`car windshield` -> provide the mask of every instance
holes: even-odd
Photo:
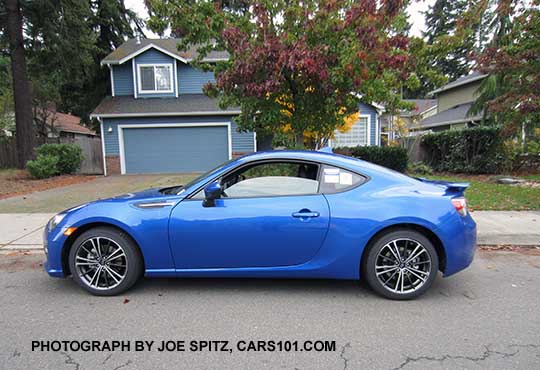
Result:
[[[160,190],[161,193],[169,195],[172,194],[179,194],[182,190],[190,187],[206,177],[210,176],[219,170],[223,167],[235,160],[236,159],[231,159],[202,174],[194,179],[188,183],[184,185],[178,185],[161,189]]]

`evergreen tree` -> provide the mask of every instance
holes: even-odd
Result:
[[[439,44],[445,44],[447,39],[457,34],[461,25],[460,20],[468,10],[468,1],[464,0],[437,0],[425,14],[426,18],[426,30],[423,34],[426,41],[427,45],[431,46]],[[475,36],[473,32],[465,33],[463,38],[459,44],[455,44],[451,49],[437,48],[433,48],[432,65],[451,81],[469,73],[470,69],[470,55],[475,49]]]
[[[11,64],[13,96],[17,131],[16,136],[19,168],[23,168],[28,160],[32,159],[35,142],[35,137],[32,122],[32,104],[30,92],[26,61],[26,53],[24,45],[23,30],[23,17],[21,9],[21,2],[17,0],[4,0],[0,3],[2,10],[2,22],[1,24],[2,32],[7,35]]]
[[[144,26],[143,22],[133,11],[125,8],[124,0],[97,0],[92,2],[93,15],[90,20],[90,27],[96,35],[96,40],[92,66],[93,70],[93,78],[87,81],[85,89],[87,93],[87,99],[83,115],[81,116],[86,118],[93,108],[95,108],[104,97],[111,94],[110,87],[110,73],[108,69],[101,66],[100,63],[103,58],[129,38],[133,38],[137,35],[145,37],[143,30]]]

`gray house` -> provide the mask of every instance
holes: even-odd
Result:
[[[470,116],[468,113],[473,103],[477,98],[478,89],[486,75],[478,72],[473,72],[441,87],[430,94],[437,98],[437,113],[421,120],[419,127],[415,127],[414,131],[420,132],[429,131],[440,131],[450,129],[456,129],[468,127],[476,124],[480,122],[482,118],[482,114]]]
[[[179,39],[131,39],[109,54],[101,63],[110,69],[111,90],[112,95],[105,98],[91,114],[91,118],[95,118],[100,121],[105,174],[159,173],[176,172],[199,172],[208,170],[229,159],[256,151],[256,134],[252,132],[239,132],[232,118],[241,112],[234,109],[223,110],[218,107],[217,101],[203,94],[203,86],[214,79],[214,74],[197,69],[189,63],[197,56],[196,48],[181,53],[177,48]],[[360,104],[360,119],[349,132],[336,134],[333,146],[380,145],[379,112],[372,106]],[[210,63],[227,59],[228,55],[224,52],[212,52],[204,60]]]
[[[217,101],[204,95],[202,89],[205,84],[214,79],[212,74],[195,68],[190,64],[197,51],[179,52],[177,48],[178,40],[170,39],[131,39],[109,54],[101,63],[109,67],[112,96],[106,97],[90,115],[100,121],[104,161],[106,174],[186,172],[201,172],[216,166],[227,160],[256,150],[255,133],[239,133],[231,118],[240,112],[235,110],[221,110],[217,105]],[[212,53],[206,58],[208,62],[222,60],[228,56],[221,53]]]

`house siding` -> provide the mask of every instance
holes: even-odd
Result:
[[[112,66],[113,79],[115,96],[134,95],[133,85],[133,78],[132,65],[131,62],[119,65]]]
[[[177,76],[178,82],[179,94],[199,94],[203,92],[203,87],[208,81],[215,82],[214,76],[212,72],[205,72],[188,65],[183,64],[182,62],[178,62],[177,67]]]
[[[379,145],[378,135],[377,130],[378,125],[377,123],[378,117],[378,113],[375,107],[364,103],[360,103],[359,108],[359,113],[362,115],[370,115],[370,125],[369,130],[370,136],[368,145],[374,146]]]
[[[478,95],[478,90],[481,84],[481,81],[457,87],[453,89],[442,92],[438,95],[438,103],[437,112],[439,113],[454,107],[461,104],[468,103],[477,99]]]
[[[139,71],[137,66],[140,64],[172,64],[174,69],[174,59],[167,55],[154,49],[150,49],[145,52],[135,57],[135,75],[133,72],[132,62],[128,61],[121,65],[112,66],[115,96],[130,95],[134,95],[134,88],[138,88],[138,75]],[[176,85],[173,89],[178,89],[178,94],[199,94],[203,92],[203,86],[208,82],[216,82],[212,72],[205,72],[177,60],[176,76],[172,76],[176,78]],[[139,97],[146,98],[172,97],[176,96],[176,92],[168,93],[146,93],[137,91]]]
[[[162,124],[203,123],[226,122],[231,122],[232,149],[233,155],[236,153],[246,153],[253,152],[255,148],[254,134],[250,132],[246,133],[238,132],[236,123],[233,122],[230,116],[214,116],[210,117],[199,116],[195,117],[152,117],[130,118],[103,118],[105,151],[106,156],[114,156],[119,155],[118,125],[133,124]],[[112,129],[111,133],[108,129]]]
[[[136,88],[138,89],[138,65],[143,64],[170,64],[174,67],[174,59],[171,57],[161,52],[154,49],[150,49],[135,57],[135,67],[136,65],[135,78],[136,78],[135,83]],[[173,93],[146,93],[138,91],[137,97],[144,98],[174,97],[176,96],[175,90],[175,86],[173,86]],[[174,70],[173,72],[173,80],[174,78]]]

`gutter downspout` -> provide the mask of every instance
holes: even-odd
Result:
[[[101,142],[102,152],[103,166],[103,170],[104,176],[107,176],[107,171],[105,147],[104,127],[102,118],[98,116],[96,117],[100,124]]]

